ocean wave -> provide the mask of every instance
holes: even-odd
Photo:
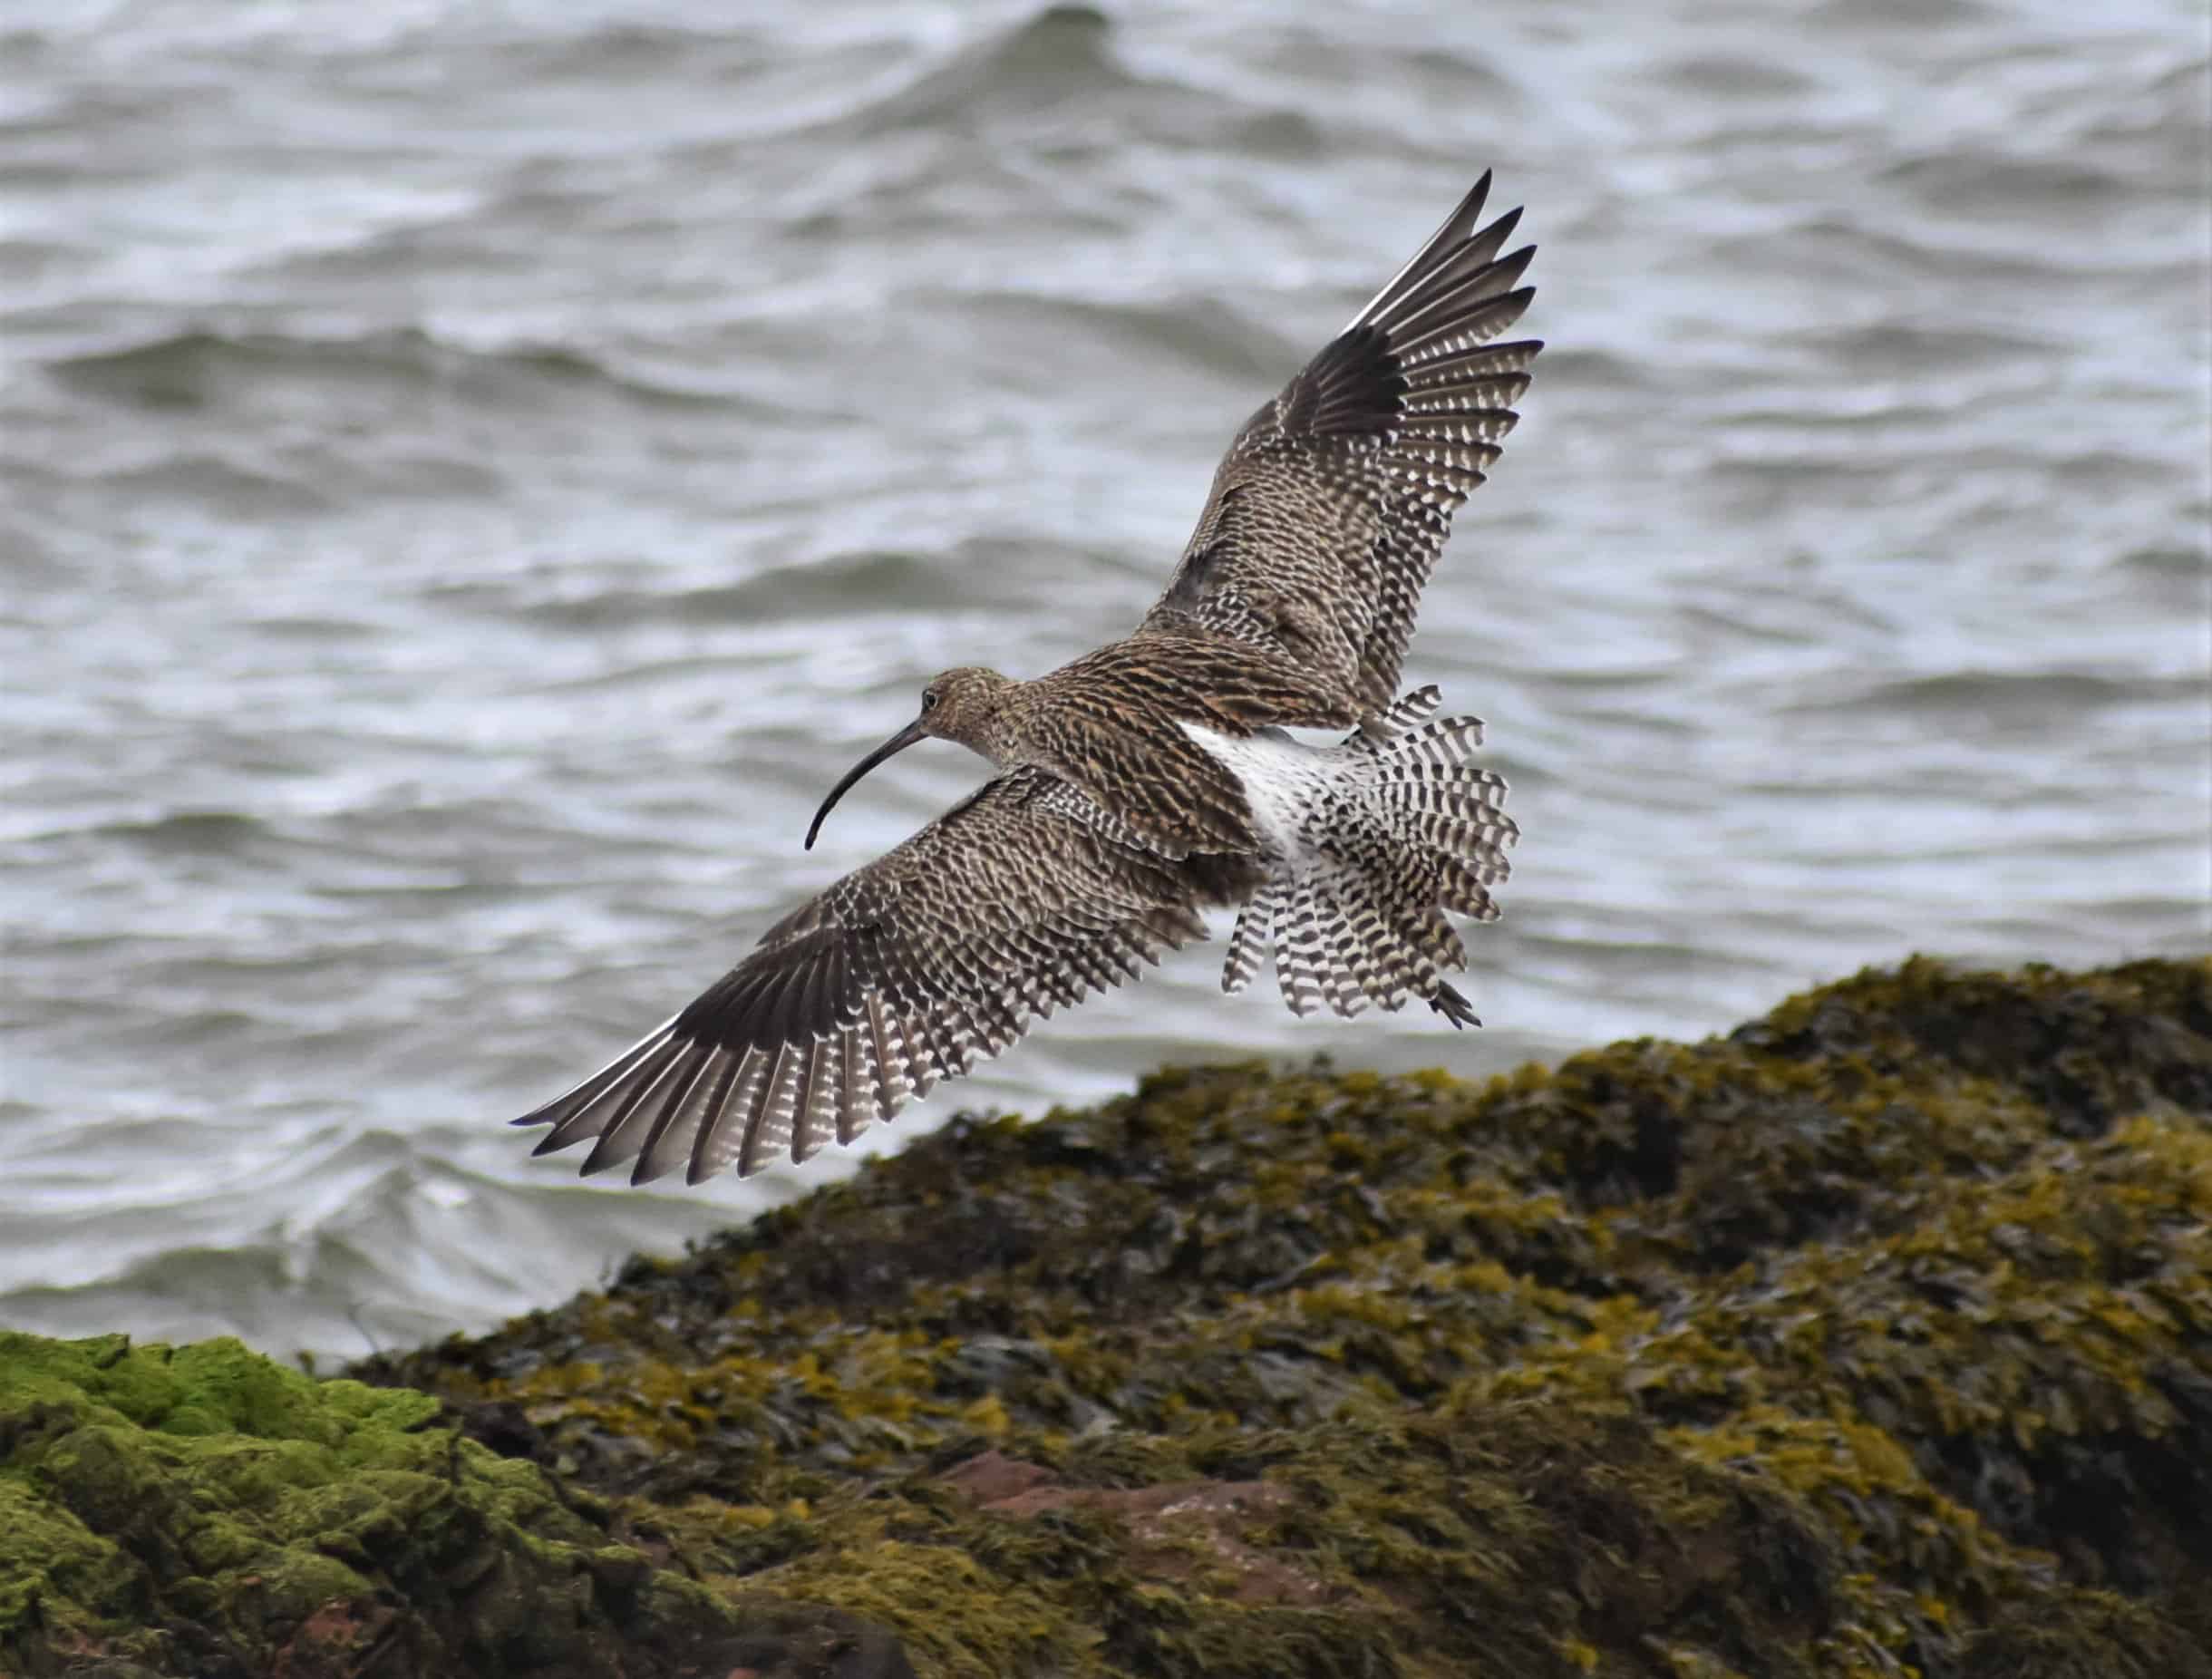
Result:
[[[1069,102],[1135,88],[1140,82],[1115,56],[1111,43],[1114,28],[1104,12],[1085,5],[1052,5],[1004,30],[962,48],[947,60],[927,68],[899,89],[851,113],[848,121],[863,130],[969,129],[1010,112],[1059,110]]]
[[[1785,711],[1832,713],[1856,711],[1899,713],[1930,719],[1969,717],[1986,719],[2006,729],[2030,729],[2090,711],[2156,700],[2164,688],[2167,697],[2180,697],[2180,684],[2132,676],[2122,678],[2081,673],[1963,670],[1863,683],[1848,693],[1829,693],[1817,701],[1789,704]]]
[[[70,390],[112,401],[163,410],[208,409],[238,389],[272,383],[335,381],[353,388],[380,383],[412,392],[438,391],[503,405],[521,405],[591,389],[642,404],[679,409],[719,407],[727,397],[647,380],[575,345],[525,342],[505,346],[468,346],[412,325],[326,336],[195,326],[159,335],[115,348],[62,356],[44,364],[48,374]]]
[[[1952,216],[1996,220],[2047,214],[2067,218],[2079,232],[2085,217],[2093,222],[2096,211],[2130,204],[2130,183],[2112,170],[2093,164],[2071,152],[2037,157],[1969,149],[1948,149],[1902,159],[1879,170],[1876,180],[1903,189],[1926,208]]]
[[[1654,80],[1704,99],[1715,99],[1732,102],[1800,98],[1821,86],[1817,77],[1780,62],[1745,53],[1710,52],[1670,59],[1655,68]]]

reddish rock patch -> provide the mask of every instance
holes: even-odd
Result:
[[[1195,1539],[1216,1564],[1236,1577],[1232,1598],[1245,1603],[1308,1605],[1335,1600],[1344,1594],[1247,1542],[1248,1529],[1290,1504],[1295,1496],[1288,1488],[1263,1480],[1224,1481],[1192,1480],[1132,1489],[1084,1488],[1062,1482],[1045,1468],[992,1451],[962,1464],[941,1478],[987,1513],[1018,1520],[1064,1509],[1095,1509],[1119,1516],[1127,1523],[1133,1543],[1130,1559],[1135,1571],[1169,1583],[1185,1583],[1196,1571],[1191,1548]]]

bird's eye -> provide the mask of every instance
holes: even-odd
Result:
[[[939,694],[935,690],[926,690],[922,697],[922,710],[926,712],[931,710],[939,703]]]

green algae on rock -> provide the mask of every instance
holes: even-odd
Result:
[[[1700,1679],[2212,1679],[2212,961],[1979,975],[1918,961],[1819,989],[1706,1043],[1625,1043],[1488,1082],[1238,1067],[1160,1073],[1127,1098],[1039,1124],[965,1120],[677,1261],[634,1260],[613,1286],[476,1338],[369,1361],[353,1383],[311,1383],[238,1350],[0,1341],[0,1658],[44,1674],[94,1649],[221,1674],[223,1653],[344,1652],[306,1673],[364,1673],[393,1626],[468,1672],[675,1672],[703,1653],[755,1674],[952,1679],[1536,1675]],[[468,1569],[503,1584],[480,1607]]]
[[[67,1343],[0,1332],[0,1672],[35,1676],[73,1672],[315,1676],[424,1674],[672,1674],[740,1646],[749,1617],[609,1536],[597,1500],[572,1500],[530,1463],[505,1459],[434,1422],[438,1402],[423,1393],[341,1381],[315,1383],[225,1339],[185,1347],[134,1347],[120,1336]]]

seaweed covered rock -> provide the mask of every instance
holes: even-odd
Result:
[[[0,1342],[0,1496],[40,1525],[0,1592],[0,1664],[100,1651],[218,1673],[223,1650],[298,1650],[302,1626],[350,1628],[346,1671],[374,1674],[376,1614],[414,1616],[457,1672],[573,1672],[580,1645],[535,1645],[468,1585],[493,1554],[509,1596],[620,1670],[961,1679],[1352,1675],[2212,1679],[2212,962],[2146,962],[2091,974],[1958,972],[1923,960],[1820,989],[1705,1043],[1626,1043],[1488,1082],[1233,1067],[1161,1073],[1129,1097],[1038,1124],[968,1119],[677,1261],[635,1260],[606,1293],[354,1371],[362,1385],[281,1377],[282,1403],[231,1403],[187,1428],[122,1377],[11,1378]],[[58,1442],[107,1430],[162,1470],[120,1500],[100,1490],[104,1441],[59,1457]],[[286,1468],[204,1472],[189,1442],[235,1437]],[[170,1370],[208,1354],[76,1345],[67,1358]],[[314,1568],[275,1616],[239,1587]],[[412,1559],[450,1523],[474,1536],[435,1567]],[[370,1502],[406,1486],[426,1499],[395,1525]]]
[[[181,1348],[132,1346],[121,1336],[67,1343],[0,1333],[0,1673],[34,1676],[57,1674],[240,1675],[494,1674],[670,1674],[753,1665],[765,1674],[778,1654],[860,1650],[870,1636],[897,1655],[890,1635],[831,1609],[731,1603],[608,1537],[605,1508],[588,1496],[571,1499],[531,1464],[505,1459],[432,1422],[438,1402],[422,1393],[342,1381],[317,1383],[225,1339]],[[888,1679],[909,1671],[901,1659],[849,1670]],[[786,1674],[839,1671],[791,1661]]]
[[[1823,988],[1705,1043],[1626,1043],[1489,1082],[1229,1067],[1159,1074],[1129,1098],[1039,1124],[966,1120],[676,1262],[635,1261],[608,1292],[360,1372],[438,1393],[459,1425],[593,1490],[695,1575],[839,1606],[897,1629],[922,1674],[2140,1675],[2212,1675],[2212,962],[2146,962],[2097,973],[1971,973],[1922,960]]]

